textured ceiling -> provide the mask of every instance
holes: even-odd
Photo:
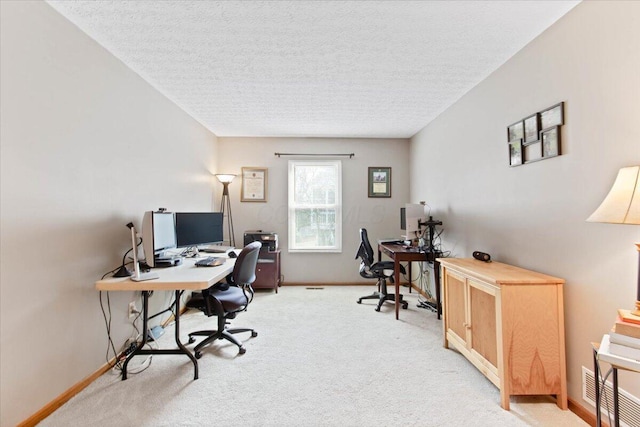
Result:
[[[574,1],[178,1],[92,1],[48,0],[50,4],[170,99],[218,136],[405,137],[412,136],[578,3]]]

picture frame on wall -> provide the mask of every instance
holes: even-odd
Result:
[[[554,126],[550,128],[545,129],[540,132],[540,137],[542,144],[542,157],[547,158],[559,156],[561,154],[560,135],[560,130],[559,126]]]
[[[524,144],[530,144],[539,141],[539,136],[540,126],[539,115],[540,114],[536,113],[528,117],[523,120],[523,124]]]
[[[509,145],[509,152],[510,166],[518,166],[523,164],[523,147],[522,138],[521,140],[510,142]]]
[[[524,122],[521,120],[508,126],[508,142],[519,141],[524,138]]]
[[[249,167],[242,167],[241,202],[267,202],[267,168]]]
[[[540,113],[540,128],[544,130],[544,129],[548,129],[554,126],[559,126],[564,124],[564,102],[561,102],[550,107]]]
[[[374,197],[391,198],[391,167],[368,167],[368,197]]]

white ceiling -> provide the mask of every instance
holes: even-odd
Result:
[[[218,136],[284,136],[406,138],[412,136],[572,8],[578,1],[208,1],[91,1],[47,0],[51,5],[160,91]]]

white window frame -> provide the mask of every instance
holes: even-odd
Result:
[[[341,167],[342,162],[339,160],[290,160],[288,164],[288,252],[335,252],[342,253],[342,171]],[[331,204],[308,204],[296,203],[294,199],[295,173],[296,166],[320,166],[324,167],[331,166],[336,168],[337,175],[337,179],[335,191],[335,203]],[[308,209],[310,208],[320,208],[335,209],[335,245],[322,247],[316,246],[311,247],[298,245],[295,238],[296,227],[295,220],[295,211],[298,209]]]

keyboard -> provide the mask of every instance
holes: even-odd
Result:
[[[401,240],[390,238],[388,239],[380,239],[378,240],[378,244],[403,244],[403,241]]]
[[[198,260],[195,264],[195,266],[200,267],[212,267],[219,266],[225,263],[226,262],[226,258],[218,257],[209,257]]]
[[[225,253],[230,250],[235,248],[228,246],[209,246],[211,247],[200,248],[199,250],[200,252],[209,253]]]

